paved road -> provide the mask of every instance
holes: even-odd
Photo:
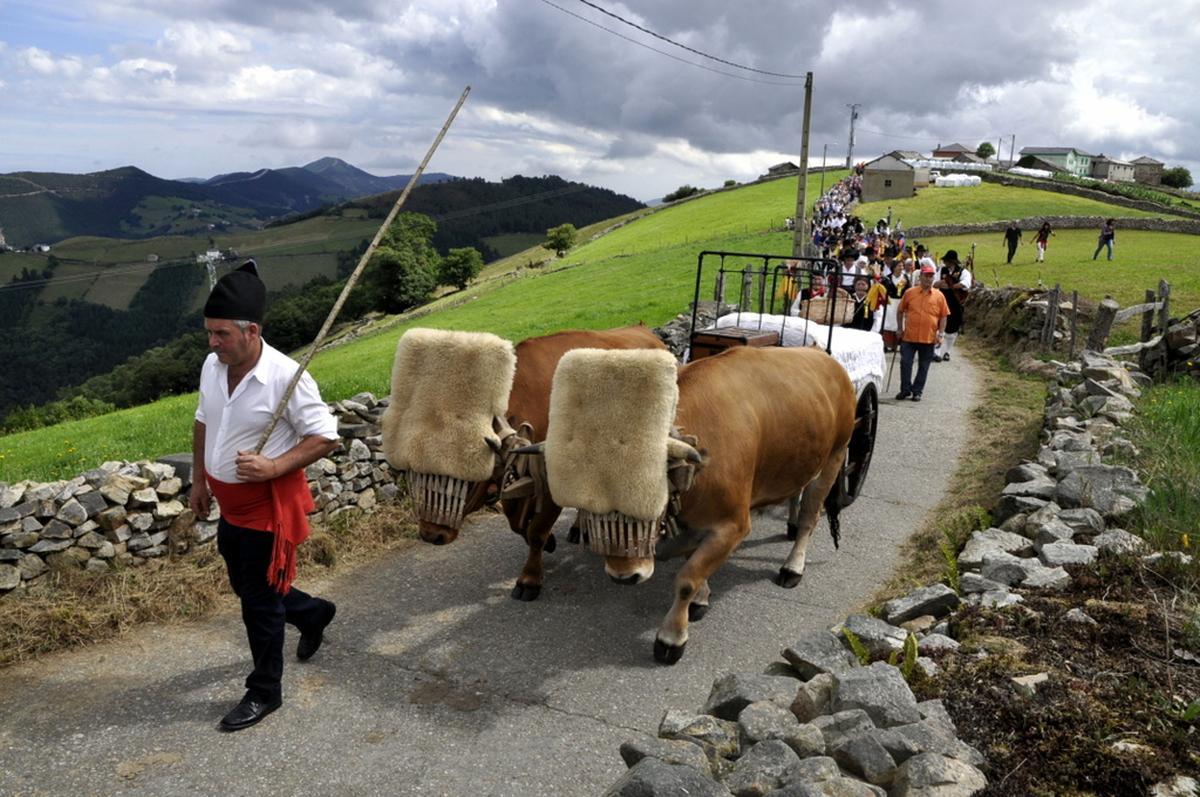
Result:
[[[884,401],[867,494],[843,514],[842,548],[834,552],[823,521],[814,538],[804,583],[789,592],[770,583],[789,550],[780,521],[758,517],[751,537],[712,580],[712,610],[693,627],[685,658],[673,668],[654,665],[650,648],[680,562],[662,563],[651,581],[633,588],[612,584],[593,555],[560,539],[559,551],[547,557],[547,584],[538,602],[520,603],[507,597],[523,559],[524,545],[494,516],[472,524],[451,547],[416,545],[325,583],[303,583],[339,602],[339,614],[319,655],[306,664],[286,664],[284,707],[252,730],[219,734],[214,725],[240,696],[248,656],[237,611],[188,626],[144,628],[116,642],[0,671],[0,795],[598,795],[625,770],[616,749],[625,738],[654,733],[666,707],[700,708],[716,675],[729,671],[761,671],[800,630],[831,625],[864,600],[896,567],[898,547],[941,496],[961,448],[978,377],[967,361],[935,365],[923,403]],[[289,630],[289,653],[297,637]]]

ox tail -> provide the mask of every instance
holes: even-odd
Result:
[[[836,550],[839,548],[840,534],[840,523],[839,516],[842,506],[841,489],[843,481],[839,478],[827,495],[824,502],[824,506],[831,535]]]

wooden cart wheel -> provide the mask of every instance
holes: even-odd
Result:
[[[857,404],[854,428],[848,448],[846,460],[838,482],[839,504],[843,508],[849,506],[860,494],[868,472],[873,452],[877,427],[878,413],[878,394],[874,384],[869,384],[860,396]]]

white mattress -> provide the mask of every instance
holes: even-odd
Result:
[[[841,327],[833,327],[831,354],[846,370],[859,395],[868,384],[874,384],[878,392],[882,390],[885,371],[885,360],[882,337],[878,333]],[[830,327],[790,316],[742,312],[726,315],[717,319],[713,327],[738,327],[746,329],[782,331],[782,345],[787,346],[801,346],[816,345],[823,349],[829,341]]]

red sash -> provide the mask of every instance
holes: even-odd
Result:
[[[296,565],[296,547],[309,536],[310,530],[307,515],[316,509],[303,469],[297,469],[275,479],[263,482],[226,483],[204,474],[220,506],[221,515],[231,524],[274,534],[274,546],[267,576],[268,584],[282,595],[286,595],[295,577]]]

